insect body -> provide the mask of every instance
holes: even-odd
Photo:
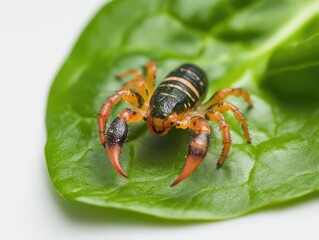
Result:
[[[144,118],[148,123],[152,132],[165,135],[173,125],[178,114],[184,113],[195,107],[199,102],[205,93],[207,82],[205,74],[202,70],[194,65],[185,64],[168,74],[168,75],[160,84],[155,91],[150,100],[149,108]]]
[[[250,138],[246,121],[244,117],[234,105],[223,101],[229,95],[244,97],[249,107],[253,107],[248,93],[244,90],[240,88],[230,88],[222,89],[217,92],[205,104],[200,104],[202,99],[205,94],[207,85],[207,79],[203,70],[192,64],[184,64],[179,67],[168,74],[154,91],[154,84],[156,72],[156,62],[149,62],[144,65],[147,73],[145,79],[140,71],[136,70],[130,70],[117,76],[120,78],[130,75],[134,77],[131,81],[123,85],[121,89],[107,99],[101,108],[99,113],[98,124],[101,142],[106,149],[112,165],[122,176],[127,177],[120,165],[120,152],[122,145],[126,139],[128,130],[127,123],[143,120],[146,122],[151,132],[161,135],[165,135],[173,127],[185,129],[189,128],[195,132],[195,136],[191,141],[188,150],[188,154],[185,166],[179,177],[170,186],[174,186],[190,175],[199,165],[206,155],[211,132],[208,121],[218,122],[223,136],[223,149],[220,157],[217,163],[217,168],[223,164],[229,150],[231,141],[230,128],[221,112],[231,111],[242,126],[247,142],[250,143]],[[106,123],[113,106],[118,103],[122,99],[135,107],[131,109],[126,109],[118,114],[111,124],[108,130],[106,130]]]

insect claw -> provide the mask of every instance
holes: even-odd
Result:
[[[115,170],[124,177],[128,178],[127,174],[124,172],[120,164],[120,158],[121,146],[120,144],[116,144],[112,145],[105,144],[105,147],[111,163]]]
[[[201,159],[197,158],[192,155],[189,155],[186,161],[186,163],[182,172],[179,176],[171,185],[171,187],[175,186],[176,185],[182,181],[190,175],[199,165],[202,161],[204,159]]]
[[[128,127],[125,121],[118,117],[114,119],[105,135],[106,141],[104,146],[105,146],[108,155],[111,163],[115,170],[124,177],[129,178],[126,174],[122,169],[120,163],[120,158],[121,148],[124,142],[127,137],[128,129]]]
[[[205,133],[200,133],[192,139],[192,140],[189,147],[188,156],[186,162],[186,163],[182,172],[179,176],[171,185],[171,187],[175,186],[189,176],[200,164],[203,160],[206,155],[209,141],[209,135]]]

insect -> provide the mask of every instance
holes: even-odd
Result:
[[[251,143],[250,137],[246,120],[242,113],[236,107],[230,103],[222,101],[229,95],[242,97],[246,100],[248,107],[252,107],[252,103],[249,95],[244,89],[238,88],[227,88],[217,91],[205,104],[200,104],[207,88],[207,78],[205,72],[197,66],[192,64],[184,64],[169,73],[163,80],[156,89],[154,88],[157,66],[156,62],[150,61],[145,64],[146,75],[144,76],[139,70],[133,69],[126,71],[116,77],[121,78],[132,75],[134,79],[123,85],[121,89],[106,99],[99,112],[98,123],[100,141],[105,148],[112,165],[118,173],[127,178],[126,174],[122,169],[120,163],[120,154],[122,145],[127,137],[128,131],[127,123],[143,120],[147,123],[148,127],[151,132],[162,136],[167,134],[172,127],[184,129],[188,128],[194,131],[195,135],[190,142],[188,149],[188,154],[185,165],[180,175],[170,186],[174,186],[179,183],[187,177],[198,167],[205,157],[208,149],[211,131],[208,121],[219,122],[219,128],[222,133],[223,143],[223,149],[217,164],[217,168],[221,167],[229,151],[231,142],[230,127],[221,113],[231,111],[242,127],[247,143]],[[121,111],[106,130],[106,124],[113,106],[122,99],[134,108],[127,108]]]

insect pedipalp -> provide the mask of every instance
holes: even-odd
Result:
[[[128,126],[127,125],[121,118],[118,117],[114,119],[105,135],[106,140],[105,145],[106,150],[110,159],[110,161],[115,170],[123,176],[127,178],[128,177],[126,173],[122,170],[120,163],[120,156],[121,148],[124,142],[127,137],[128,130]]]

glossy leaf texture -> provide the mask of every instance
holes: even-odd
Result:
[[[54,81],[49,96],[46,121],[48,138],[45,151],[49,172],[54,186],[64,198],[104,207],[111,207],[135,211],[170,219],[214,220],[235,217],[265,206],[296,198],[319,189],[319,90],[319,2],[315,0],[278,0],[274,1],[240,0],[196,0],[116,0],[103,7],[85,29]],[[175,187],[169,187],[182,170],[188,145],[192,134],[186,130],[173,130],[165,137],[151,135],[143,122],[129,124],[129,138],[123,146],[121,157],[122,165],[130,179],[123,178],[112,168],[104,149],[99,142],[97,127],[97,114],[102,103],[128,79],[121,81],[115,79],[115,75],[132,68],[139,68],[150,59],[158,62],[157,84],[169,71],[185,62],[192,62],[202,67],[207,73],[209,80],[208,97],[222,87],[243,87],[251,93],[254,106],[250,111],[242,99],[230,97],[226,100],[237,105],[246,116],[252,138],[252,145],[246,143],[240,126],[231,114],[224,114],[231,126],[232,142],[230,152],[222,168],[216,170],[216,163],[222,149],[221,135],[217,123],[212,123],[212,139],[206,159],[191,176]],[[127,105],[121,103],[113,110],[110,121]]]

